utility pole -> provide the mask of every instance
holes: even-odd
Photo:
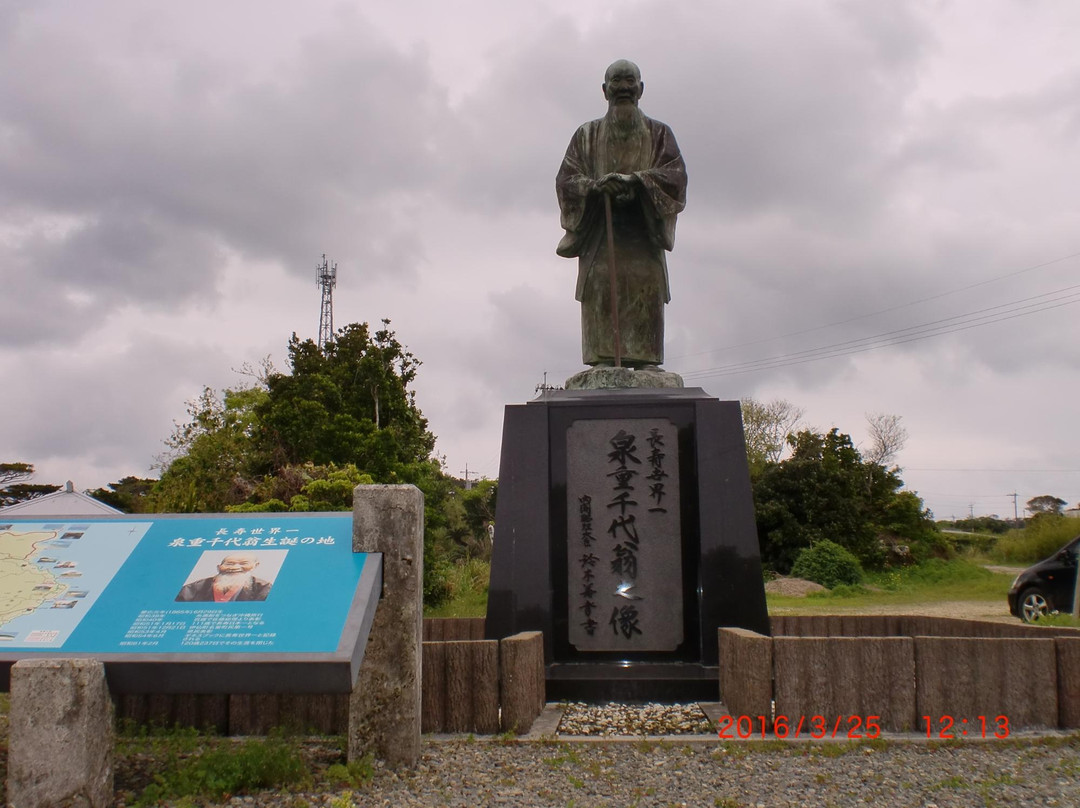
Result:
[[[321,297],[319,331],[317,343],[320,349],[324,351],[327,345],[334,336],[332,291],[336,287],[337,271],[337,263],[328,263],[325,252],[322,256],[322,263],[316,267],[317,284],[321,289]]]
[[[1014,523],[1019,523],[1018,510],[1018,493],[1014,492],[1006,495],[1012,497],[1014,502]]]
[[[467,463],[464,472],[458,472],[464,474],[465,484],[465,490],[467,491],[472,489],[473,485],[469,478],[470,473]]]

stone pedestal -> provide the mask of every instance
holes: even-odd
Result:
[[[102,663],[87,659],[40,659],[16,661],[11,670],[11,696],[7,791],[7,804],[21,808],[55,808],[59,806],[76,806],[80,808],[105,808],[114,802],[113,763],[114,748],[113,710]]]
[[[717,627],[732,626],[768,634],[769,630],[739,403],[714,400],[698,388],[550,391],[531,403],[506,407],[491,584],[486,629],[492,639],[530,630],[544,633],[548,697],[580,699],[717,699],[718,672]]]
[[[360,670],[349,704],[348,758],[355,761],[368,752],[394,766],[413,766],[419,758],[421,723],[421,659],[423,576],[423,495],[415,486],[363,485],[354,489],[353,552],[383,553],[383,593],[377,607]]]
[[[684,384],[682,378],[678,374],[655,367],[635,369],[626,367],[596,366],[577,373],[565,381],[565,390],[603,390],[641,388],[683,388]]]

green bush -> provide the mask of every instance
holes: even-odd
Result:
[[[1024,529],[1011,531],[999,539],[992,552],[992,556],[995,560],[1011,563],[1029,564],[1050,557],[1073,538],[1080,534],[1080,520],[1054,514],[1043,514],[1029,520]]]
[[[810,547],[803,549],[797,557],[791,571],[793,576],[816,582],[830,589],[842,584],[856,585],[863,580],[863,571],[857,558],[850,552],[834,542],[827,540],[820,540]]]

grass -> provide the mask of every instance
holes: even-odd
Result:
[[[991,559],[970,557],[945,561],[934,559],[917,566],[868,574],[863,584],[856,586],[839,586],[832,590],[799,597],[767,596],[768,609],[773,613],[811,613],[852,612],[874,607],[952,601],[999,601],[1003,603],[1013,576],[984,569],[983,563]],[[482,617],[486,615],[488,578],[491,564],[478,560],[470,560],[454,566],[449,579],[451,598],[436,608],[425,608],[425,617]]]
[[[479,559],[468,559],[453,565],[447,576],[447,583],[450,595],[449,599],[436,607],[424,607],[424,617],[484,617],[487,611],[488,587],[490,572],[490,563]]]
[[[956,559],[948,561],[934,559],[918,566],[868,574],[865,582],[858,586],[839,586],[832,590],[799,597],[767,596],[769,610],[774,613],[795,612],[805,613],[847,611],[855,612],[871,607],[949,601],[1004,601],[1013,576],[989,571],[979,564],[967,559]]]
[[[990,551],[990,556],[1002,563],[1008,563],[1026,566],[1050,556],[1080,533],[1080,520],[1062,516],[1044,515],[1029,521],[1023,529],[1010,531],[1001,536]]]
[[[295,745],[281,735],[274,735],[264,739],[250,739],[238,744],[215,738],[202,738],[196,751],[190,752],[191,734],[183,731],[173,744],[166,741],[157,747],[165,756],[150,784],[137,796],[134,806],[154,806],[165,800],[187,797],[202,797],[219,801],[233,794],[304,784],[311,780],[307,768]]]
[[[1067,613],[1047,614],[1039,618],[1038,625],[1043,626],[1050,626],[1074,628],[1080,628],[1080,620]]]

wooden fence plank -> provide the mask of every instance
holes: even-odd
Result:
[[[1058,699],[1058,727],[1073,729],[1080,727],[1080,637],[1058,637],[1055,641],[1057,653]]]
[[[998,715],[1007,715],[1010,728],[1037,727],[1053,727],[1058,725],[1057,678],[1057,654],[1054,638],[1027,639],[949,637],[915,637],[918,716],[931,715],[932,732],[937,732],[940,716],[948,716],[955,722],[957,734],[965,727],[980,727],[980,715],[990,724]]]
[[[502,729],[522,734],[528,731],[535,719],[543,709],[545,700],[545,676],[543,654],[543,637],[541,632],[522,632],[500,641],[500,670]]]
[[[775,714],[797,722],[799,718],[821,716],[829,727],[835,727],[837,719],[841,720],[838,737],[852,729],[865,736],[866,730],[862,724],[869,715],[878,716],[881,729],[910,730],[915,728],[915,686],[914,645],[910,638],[851,637],[811,637],[789,638],[780,637],[773,640],[773,667],[775,678]],[[860,717],[860,727],[847,719],[852,715]]]
[[[473,640],[468,643],[472,651],[473,715],[472,732],[483,734],[493,734],[499,731],[500,721],[499,642],[494,640]]]
[[[472,650],[467,642],[459,641],[445,642],[445,665],[446,687],[445,728],[447,732],[469,732],[473,724],[473,698],[472,665],[473,657]]]
[[[444,732],[446,725],[446,683],[445,658],[446,644],[441,642],[423,642],[422,650],[422,732]]]
[[[721,699],[732,717],[765,715],[766,729],[772,725],[773,669],[773,639],[742,628],[719,628],[718,633],[719,655],[719,687]]]

